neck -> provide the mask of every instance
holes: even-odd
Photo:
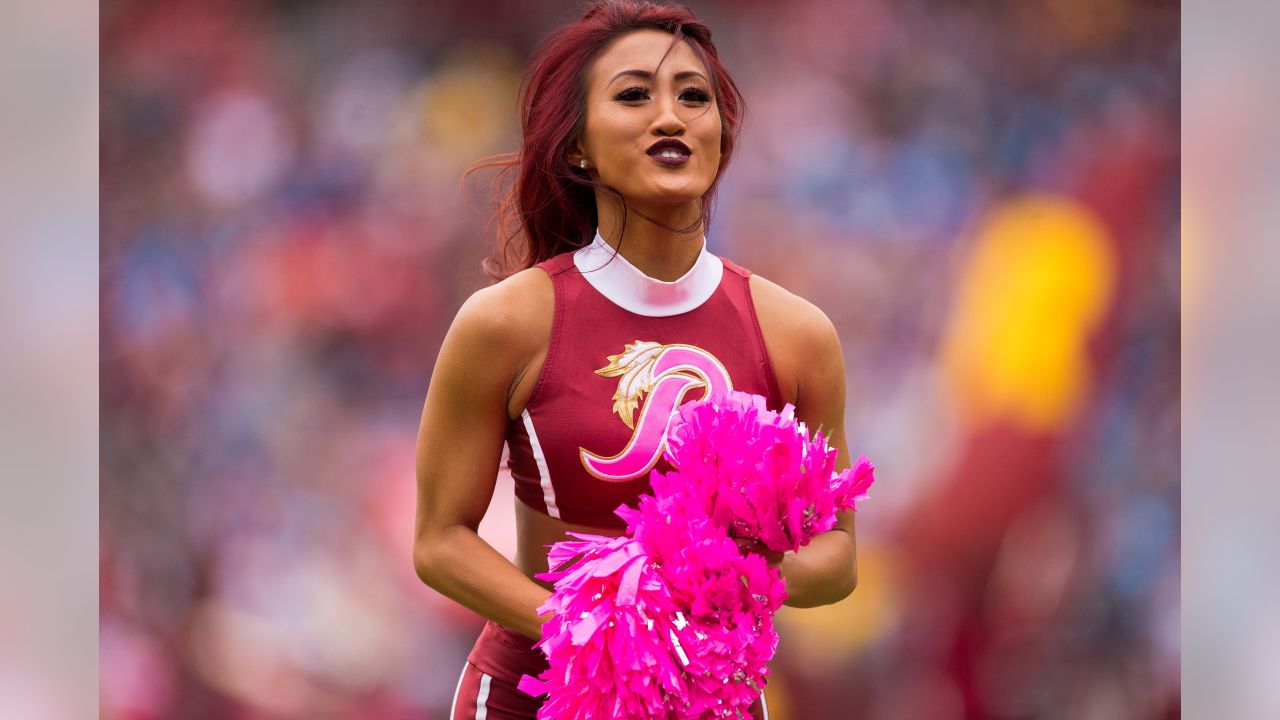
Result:
[[[668,282],[681,278],[692,268],[703,246],[703,226],[699,220],[701,209],[700,202],[673,203],[631,206],[624,210],[614,197],[596,193],[600,236],[624,258],[648,277]],[[683,228],[693,225],[689,232],[681,233],[667,228]]]

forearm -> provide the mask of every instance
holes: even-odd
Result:
[[[780,568],[786,583],[788,598],[785,604],[792,607],[811,607],[835,603],[847,597],[853,590],[857,582],[853,543],[850,534],[843,529],[837,528],[816,537],[808,544],[796,552],[787,552],[784,556]]]
[[[509,560],[498,552],[468,527],[457,525],[443,530],[415,550],[415,565],[418,575],[426,584],[447,597],[491,620],[533,639],[541,639],[541,625],[545,618],[540,616],[537,610],[549,596],[549,592],[528,578]]]

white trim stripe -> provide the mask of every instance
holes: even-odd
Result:
[[[464,662],[464,667],[458,681],[450,708],[449,720],[453,720],[456,716],[457,710],[457,703],[460,692],[468,667],[468,663]]]
[[[482,673],[479,689],[476,701],[477,710],[476,708],[475,720],[486,720],[487,716],[487,701],[490,690],[491,677]]]
[[[543,495],[548,515],[558,520],[561,516],[556,502],[555,495],[545,457],[535,431],[531,417],[526,408],[522,413],[522,417],[529,439],[531,450],[538,468]]]

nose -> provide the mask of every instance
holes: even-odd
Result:
[[[677,112],[677,100],[669,96],[661,99],[655,103],[657,114],[653,120],[650,130],[653,134],[661,136],[674,136],[683,134],[687,125]]]

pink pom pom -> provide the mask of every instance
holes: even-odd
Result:
[[[537,717],[616,718],[651,716],[666,703],[666,694],[679,691],[679,674],[672,672],[665,640],[648,630],[654,617],[669,611],[671,600],[667,589],[640,543],[629,537],[610,538],[575,534],[581,541],[557,543],[551,554],[558,559],[568,554],[581,555],[568,566],[539,576],[556,582],[555,591],[539,611],[553,613],[543,627],[543,638],[538,644],[549,659],[549,667],[538,680],[526,677],[519,686],[531,694],[550,693]]]
[[[651,474],[654,496],[641,495],[635,508],[621,506],[615,511],[627,524],[627,534],[618,538],[570,533],[575,539],[554,544],[548,556],[551,571],[537,576],[555,583],[554,591],[540,610],[551,614],[538,645],[549,659],[549,668],[538,678],[524,677],[518,687],[532,695],[548,694],[538,718],[607,719],[741,717],[763,690],[778,641],[772,618],[787,596],[781,574],[758,555],[741,553],[733,538],[754,538],[774,551],[795,550],[834,526],[838,511],[855,508],[874,480],[872,464],[860,456],[852,468],[835,473],[836,453],[819,433],[811,440],[789,404],[780,413],[767,410],[763,397],[736,392],[683,406],[668,435],[667,457],[677,472]]]
[[[556,543],[551,552],[552,563],[577,554],[578,558],[565,567],[538,576],[555,582],[555,590],[541,610],[554,612],[539,643],[551,665],[538,679],[525,677],[519,687],[531,694],[549,694],[538,718],[622,719],[644,717],[696,718],[733,717],[745,712],[763,690],[778,640],[771,618],[786,598],[781,576],[758,556],[742,556],[736,544],[692,505],[674,496],[660,498],[641,496],[638,508],[619,507],[618,514],[628,522],[628,536],[613,538],[574,534],[579,540]]]
[[[682,406],[669,431],[666,458],[677,470],[662,477],[656,471],[651,480],[657,495],[681,493],[700,504],[709,517],[734,537],[756,539],[772,551],[796,550],[835,525],[838,512],[854,508],[874,479],[872,465],[861,456],[854,467],[839,473],[834,470],[837,454],[820,431],[811,440],[803,423],[795,421],[794,407],[788,404],[781,412],[768,411],[763,397],[736,391]]]

